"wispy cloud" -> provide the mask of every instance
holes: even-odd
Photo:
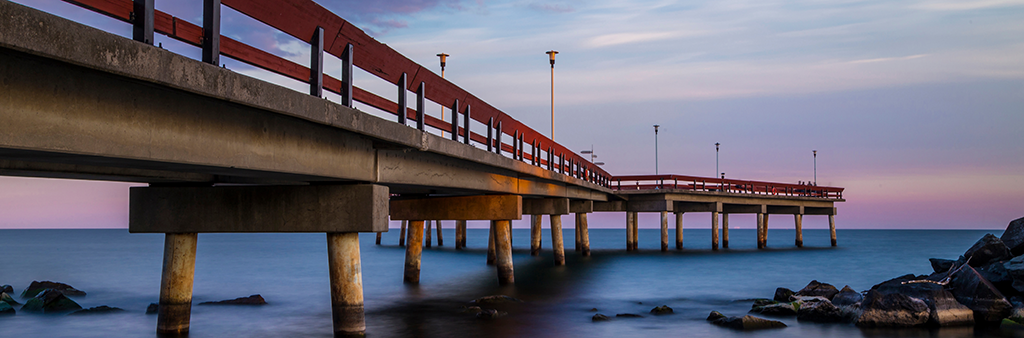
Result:
[[[867,63],[883,62],[908,60],[920,58],[927,56],[926,54],[916,54],[918,55],[913,55],[901,57],[876,58],[868,59],[863,59],[851,61],[847,62],[852,64]]]
[[[990,8],[1007,7],[1024,6],[1024,1],[1020,0],[982,0],[980,1],[927,1],[917,4],[911,7],[918,9],[941,11],[962,11],[984,9]]]
[[[644,42],[649,42],[670,39],[678,35],[678,34],[670,32],[645,32],[643,33],[619,33],[602,35],[591,38],[585,43],[586,46],[594,48]]]

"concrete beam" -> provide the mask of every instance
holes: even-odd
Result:
[[[388,202],[389,192],[386,186],[368,184],[353,185],[190,187],[136,187],[130,189],[129,231],[133,233],[188,233],[233,232],[378,232],[387,231]]]
[[[627,211],[636,212],[648,212],[673,211],[673,202],[665,200],[660,201],[656,200],[650,201],[629,201],[626,206]]]
[[[803,210],[805,215],[837,215],[837,208],[833,207],[829,208],[811,207],[807,207]]]
[[[521,196],[515,195],[480,195],[476,196],[432,197],[396,200],[390,201],[391,219],[396,220],[517,220],[522,218],[523,210],[523,200]]]
[[[755,205],[733,204],[722,204],[722,212],[731,214],[748,213],[766,213],[767,209],[766,205]]]
[[[594,201],[584,200],[570,200],[569,208],[571,213],[592,213],[594,210]]]
[[[603,202],[599,201],[595,201],[593,204],[593,212],[617,212],[626,211],[626,201],[607,201]]]
[[[803,214],[805,207],[801,206],[783,206],[767,205],[767,213],[772,214]]]
[[[700,202],[674,202],[674,212],[723,212],[723,204],[720,202],[712,202],[708,203]]]
[[[570,203],[568,198],[543,198],[541,199],[523,199],[523,208],[521,213],[531,215],[562,215],[570,213]]]

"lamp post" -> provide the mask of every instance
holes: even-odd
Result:
[[[813,162],[814,166],[813,177],[813,185],[816,186],[816,155],[817,151],[816,150],[812,150],[814,160]]]
[[[440,58],[441,75],[442,79],[445,78],[445,72],[446,60],[449,55],[445,53],[440,53],[436,55]],[[444,105],[441,105],[441,119],[443,122],[445,118]],[[457,112],[453,112],[453,123],[455,123],[456,115],[457,117]],[[445,136],[445,132],[442,130],[440,134],[441,138]]]
[[[716,142],[715,144],[716,148],[716,173],[719,173],[719,151],[720,143]]]
[[[603,162],[595,162],[597,156],[594,152],[593,148],[593,144],[590,150],[584,150],[580,153],[590,155],[592,163],[599,166],[606,164]]]
[[[658,156],[658,132],[660,125],[655,124],[653,127],[654,127],[655,135],[655,143],[656,171],[656,175],[660,174],[659,173]]]
[[[551,70],[551,138],[554,142],[554,74],[555,56],[559,52],[552,50],[544,52],[549,55]]]

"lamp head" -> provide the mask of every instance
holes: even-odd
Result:
[[[593,152],[589,150],[584,150],[580,152],[583,154],[592,154]]]
[[[551,50],[544,53],[549,54],[550,64],[553,69],[555,62],[555,55],[558,54],[558,51]]]
[[[437,54],[437,55],[440,59],[440,64],[442,69],[444,68],[446,64],[446,60],[449,55],[444,53]]]
[[[716,149],[717,150],[718,150],[720,145],[721,144],[717,142],[715,143]]]
[[[654,125],[655,132],[657,135],[660,125],[656,125],[658,124]]]

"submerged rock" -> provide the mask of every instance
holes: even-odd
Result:
[[[945,273],[928,276],[919,276],[907,275],[888,280],[873,287],[871,290],[883,294],[902,294],[923,301],[928,307],[929,313],[928,326],[953,326],[974,325],[974,320],[973,312],[967,307],[959,303],[950,292],[944,289],[942,285],[926,282],[910,282],[914,281],[927,280],[936,281],[945,278]]]
[[[645,317],[639,314],[625,313],[620,313],[615,315],[617,316],[615,317],[634,318],[642,318]]]
[[[482,311],[476,314],[476,317],[482,319],[494,319],[502,317],[507,315],[507,312],[499,311],[492,309],[483,309]]]
[[[225,300],[213,302],[204,302],[198,304],[200,305],[263,305],[268,304],[260,294],[256,294],[246,297],[242,297],[230,300]]]
[[[82,307],[59,291],[52,289],[47,289],[36,294],[36,297],[29,299],[21,309],[22,311],[29,312],[56,313],[68,312],[82,309]]]
[[[0,316],[5,316],[14,315],[17,313],[16,312],[12,305],[7,303],[8,302],[0,301]]]
[[[594,322],[605,321],[609,321],[612,319],[611,318],[605,315],[599,313],[592,316],[592,321]]]
[[[21,304],[15,300],[10,294],[6,292],[2,292],[1,294],[0,292],[0,301],[3,301],[11,305],[16,305]]]
[[[71,313],[68,315],[85,315],[100,314],[113,313],[124,312],[124,310],[120,308],[115,307],[111,307],[103,305],[103,306],[94,307],[86,309],[79,310]]]
[[[3,285],[1,286],[0,287],[0,292],[4,293],[13,294],[14,292],[14,290],[12,286],[10,285]]]
[[[969,264],[973,267],[980,267],[998,261],[1004,261],[1013,258],[1009,248],[1005,245],[1003,241],[991,234],[986,234],[964,253],[964,257],[970,258]]]
[[[930,258],[929,260],[933,269],[934,273],[940,273],[949,271],[956,261],[954,260],[935,258]]]
[[[789,316],[796,315],[800,302],[779,302],[777,303],[758,306],[754,305],[750,311],[766,315],[783,316]]]
[[[672,314],[674,312],[672,308],[671,308],[666,305],[662,305],[654,308],[650,311],[651,314],[658,315]]]
[[[862,304],[862,313],[856,322],[856,326],[867,327],[912,327],[926,324],[930,317],[930,312],[926,303],[922,300],[899,293],[884,294],[876,290],[870,290]]]
[[[523,301],[516,298],[504,295],[493,295],[474,299],[470,303],[482,305],[500,304],[507,303],[522,303]]]
[[[151,303],[147,308],[145,313],[148,315],[155,314],[157,314],[159,309],[159,305],[156,303]]]
[[[842,321],[842,315],[839,309],[829,301],[823,300],[824,301],[805,302],[801,303],[797,312],[797,319],[803,321],[807,321],[823,323],[832,323]]]
[[[46,289],[50,289],[58,291],[67,296],[85,296],[86,294],[84,291],[78,290],[71,286],[70,285],[58,282],[46,281],[33,281],[23,292],[21,296],[23,298],[29,298],[34,297]]]
[[[711,321],[716,320],[722,318],[727,318],[723,314],[717,311],[711,311],[709,314],[709,315],[706,320]]]
[[[847,284],[840,292],[833,297],[831,301],[833,305],[839,307],[852,305],[863,301],[863,295],[850,288]]]
[[[600,311],[596,308],[592,308],[588,311],[593,312],[595,312]]]
[[[839,290],[832,285],[825,283],[818,282],[817,280],[812,280],[809,284],[799,291],[795,293],[795,296],[819,296],[831,300],[835,295],[839,293]]]
[[[794,291],[790,290],[791,289],[785,288],[780,287],[776,289],[773,299],[778,302],[788,302],[792,301],[792,296],[794,295]]]
[[[722,317],[711,321],[712,324],[738,330],[742,330],[746,331],[751,330],[755,330],[779,328],[785,328],[787,325],[779,321],[765,319],[747,315],[740,317]]]
[[[971,309],[974,314],[974,320],[979,324],[989,324],[994,325],[1000,323],[1002,319],[1007,317],[1011,314],[1012,306],[999,290],[983,277],[971,266],[966,266],[952,278],[948,286],[957,301]]]
[[[1013,220],[1010,222],[1000,238],[1004,245],[1010,249],[1013,256],[1024,254],[1024,217]]]

